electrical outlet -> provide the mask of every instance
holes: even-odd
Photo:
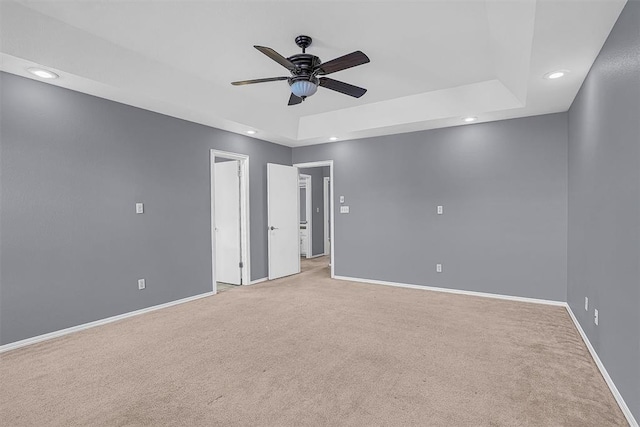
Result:
[[[438,215],[442,215],[443,213],[443,206],[437,206],[437,213]]]
[[[443,269],[442,268],[442,264],[436,264],[436,272],[438,273],[442,273]]]
[[[138,279],[138,289],[141,290],[146,288],[146,283],[145,279]]]
[[[599,314],[597,309],[595,309],[594,312],[594,322],[596,326],[599,325]]]
[[[350,206],[341,206],[340,209],[340,213],[343,214],[348,214],[350,212],[349,207]]]
[[[144,207],[143,203],[136,203],[136,214],[140,214],[144,213]]]

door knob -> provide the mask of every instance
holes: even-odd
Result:
[[[275,230],[279,229],[273,226],[271,226],[270,229],[271,231]]]

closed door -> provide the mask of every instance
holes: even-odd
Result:
[[[299,188],[298,171],[295,167],[273,164],[267,164],[268,210],[268,245],[269,267],[269,279],[271,280],[301,272],[300,271],[299,214],[298,197]]]
[[[241,285],[241,251],[240,238],[241,240],[239,162],[234,160],[214,164],[214,196],[215,240],[215,269],[216,281],[238,285]]]

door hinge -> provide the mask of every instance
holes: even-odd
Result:
[[[239,262],[239,268],[242,269],[243,267],[243,262]]]

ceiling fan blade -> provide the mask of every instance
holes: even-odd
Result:
[[[346,83],[329,78],[321,77],[319,80],[319,85],[325,88],[333,90],[356,98],[359,98],[364,95],[368,90],[360,87],[359,87]]]
[[[267,82],[286,80],[289,78],[287,77],[273,77],[271,78],[267,78],[248,80],[232,82],[231,84],[235,86],[251,84]]]
[[[299,97],[291,93],[291,95],[288,104],[289,106],[294,105],[296,105],[302,103],[303,99]]]
[[[319,74],[324,75],[332,73],[350,68],[370,62],[370,60],[362,51],[356,51],[351,53],[319,65]]]
[[[286,68],[291,71],[295,70],[296,68],[295,64],[294,64],[286,58],[284,57],[274,50],[268,47],[258,46],[253,46],[258,50],[273,60],[277,62]]]

